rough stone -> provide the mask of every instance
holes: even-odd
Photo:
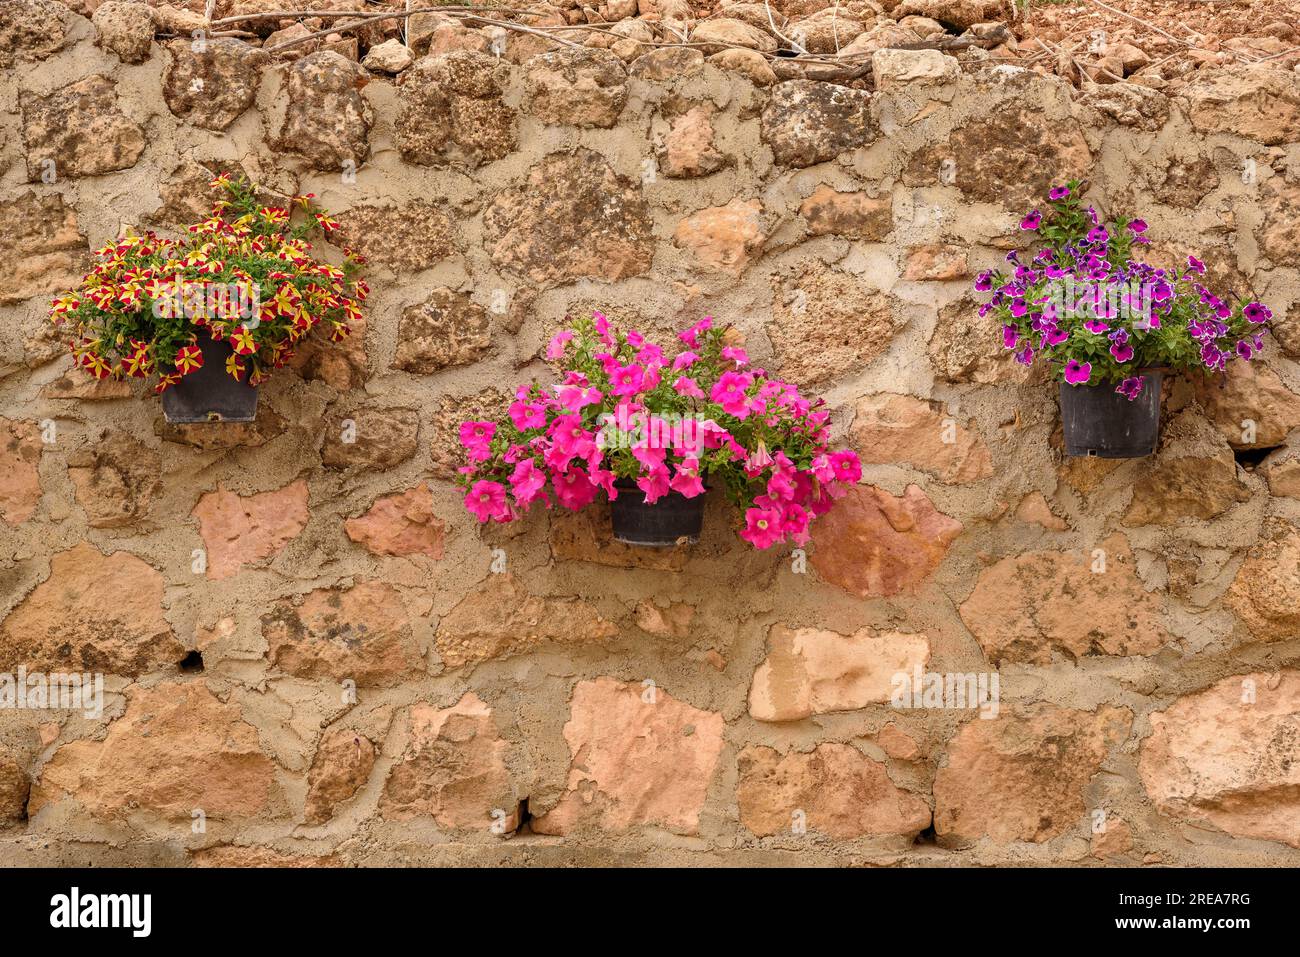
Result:
[[[558,561],[579,561],[614,567],[649,569],[678,572],[684,568],[690,552],[689,547],[657,548],[645,548],[626,545],[613,539],[609,506],[605,503],[594,503],[578,512],[558,511],[552,513],[548,539],[553,557]]]
[[[207,555],[207,578],[220,581],[236,574],[245,566],[272,558],[301,533],[309,518],[308,504],[309,492],[307,481],[301,479],[279,489],[244,496],[222,489],[204,494],[190,513],[197,519]]]
[[[25,817],[30,789],[30,780],[24,768],[12,757],[6,754],[0,753],[0,825],[20,821]]]
[[[961,73],[956,59],[937,50],[913,50],[879,49],[872,54],[871,62],[876,91],[881,91],[913,83],[944,83],[956,81]]]
[[[777,41],[771,34],[749,23],[727,17],[717,17],[698,22],[691,34],[691,43],[699,45],[699,49],[707,56],[718,53],[728,48],[737,46],[758,51],[762,53],[775,53],[777,49]]]
[[[762,140],[772,149],[776,162],[782,166],[805,167],[834,159],[846,151],[867,145],[875,139],[878,130],[870,112],[871,94],[829,83],[810,80],[793,80],[777,84],[760,119]]]
[[[954,27],[959,31],[964,31],[977,24],[1004,20],[1007,12],[1000,0],[906,0],[894,8],[892,14],[897,20],[909,16],[925,17]]]
[[[371,110],[358,89],[368,75],[361,66],[336,52],[322,51],[304,57],[289,67],[286,85],[287,105],[278,140],[279,148],[300,154],[311,168],[319,170],[346,170],[348,166],[359,167],[367,158],[369,151],[369,133],[372,121]]]
[[[298,603],[283,599],[262,620],[262,633],[268,644],[267,657],[271,665],[288,674],[312,680],[355,681],[358,687],[390,687],[424,674],[424,662],[414,638],[409,616],[398,591],[381,581],[363,581],[351,587],[320,588],[309,593]]]
[[[993,663],[1015,661],[1049,665],[1054,652],[1073,659],[1086,655],[1151,655],[1169,640],[1161,621],[1162,602],[1158,595],[1148,592],[1136,574],[1132,552],[1126,538],[1116,533],[1101,543],[1102,557],[1075,551],[1034,551],[1005,558],[982,571],[970,596],[959,608],[960,615]]]
[[[968,253],[965,247],[951,244],[926,244],[908,249],[903,277],[909,281],[950,281],[967,277],[970,273]]]
[[[424,703],[413,705],[410,715],[410,738],[405,752],[389,774],[379,806],[384,818],[401,820],[428,816],[442,828],[487,830],[495,823],[511,833],[518,825],[518,798],[505,760],[510,746],[501,736],[490,709],[474,692],[466,692],[454,706],[440,709]]]
[[[56,293],[77,286],[89,258],[87,241],[80,231],[75,210],[65,204],[60,193],[27,191],[11,201],[0,202],[0,306],[13,305],[34,297]]]
[[[398,39],[389,39],[370,48],[361,63],[370,71],[394,74],[400,73],[413,63],[413,57],[409,48]]]
[[[1300,531],[1294,526],[1283,523],[1272,528],[1266,537],[1252,545],[1225,596],[1225,604],[1241,618],[1253,634],[1265,640],[1287,640],[1300,636],[1300,605],[1295,597],[1300,593]]]
[[[433,497],[428,485],[423,482],[409,490],[378,498],[364,515],[346,520],[345,529],[349,538],[361,545],[372,554],[380,556],[400,556],[423,555],[436,560],[443,559],[445,524],[433,513]]]
[[[1234,449],[1269,448],[1283,444],[1288,434],[1300,424],[1300,396],[1288,389],[1276,372],[1257,362],[1232,361],[1229,365],[1226,377],[1195,377],[1196,394],[1210,421],[1223,435]],[[1246,422],[1253,423],[1253,428],[1247,428]]]
[[[84,542],[52,556],[50,575],[26,596],[0,624],[0,670],[13,671],[20,663],[32,671],[61,672],[99,672],[133,677],[179,662],[186,652],[163,613],[164,580],[157,570],[132,554],[121,550],[106,556],[93,546]]]
[[[436,204],[423,200],[413,200],[400,206],[355,206],[336,215],[340,227],[331,239],[335,244],[358,251],[369,261],[402,274],[431,268],[455,253],[455,229],[447,214]]]
[[[309,824],[322,824],[333,818],[339,806],[349,801],[368,780],[376,759],[376,747],[370,739],[359,732],[341,728],[326,732],[318,745],[307,779],[308,790],[305,801],[304,820]]]
[[[932,574],[963,527],[961,523],[938,511],[918,485],[908,485],[901,499],[873,486],[852,487],[830,512],[813,524],[811,564],[823,579],[861,597],[886,597],[916,588]]]
[[[0,0],[0,69],[9,70],[17,64],[43,60],[62,49],[66,42],[68,10],[66,5],[48,0]]]
[[[590,128],[610,128],[616,123],[628,99],[627,72],[620,58],[604,50],[564,48],[556,51],[537,55],[524,64],[528,96],[527,110],[545,123]]]
[[[671,117],[668,131],[657,144],[656,151],[658,166],[665,176],[672,178],[691,178],[705,176],[724,168],[729,162],[728,158],[716,148],[712,107],[698,103]]]
[[[384,470],[410,459],[418,447],[419,416],[415,410],[402,408],[364,408],[341,414],[327,426],[321,461],[328,468],[354,468],[360,470]]]
[[[679,224],[674,235],[675,244],[691,251],[700,265],[708,269],[739,276],[751,262],[759,256],[767,237],[764,229],[762,205],[758,199],[743,201],[738,198],[723,206],[704,209],[683,219]]]
[[[1264,254],[1275,264],[1295,266],[1300,265],[1300,182],[1287,184],[1274,177],[1260,187],[1259,205],[1264,212],[1264,218],[1259,235],[1259,245]]]
[[[1243,674],[1226,677],[1202,691],[1178,698],[1167,708],[1149,715],[1152,731],[1142,744],[1139,771],[1144,787],[1160,813],[1183,821],[1204,822],[1238,837],[1274,841],[1300,848],[1300,764],[1297,760],[1297,723],[1300,719],[1300,671],[1286,670],[1276,673]]]
[[[161,456],[125,432],[112,431],[100,435],[94,444],[74,452],[68,459],[68,473],[75,487],[77,500],[86,512],[88,525],[98,528],[113,528],[128,525],[146,516],[153,499],[161,489]]]
[[[807,753],[794,751],[784,755],[769,747],[749,745],[739,754],[737,796],[741,822],[749,831],[760,837],[792,833],[796,815],[808,830],[842,840],[871,835],[898,835],[910,841],[931,823],[931,809],[924,799],[898,787],[891,780],[884,764],[869,757],[848,744],[824,743]]]
[[[895,315],[889,297],[856,275],[805,260],[788,275],[772,279],[774,297],[771,320],[766,329],[774,347],[782,376],[803,386],[813,385],[859,372],[887,351],[893,337],[906,321]]]
[[[1197,79],[1182,92],[1188,103],[1187,114],[1194,128],[1204,133],[1228,133],[1255,140],[1265,145],[1283,144],[1300,140],[1300,75],[1266,64],[1252,64],[1230,70],[1209,70],[1199,74]]]
[[[163,76],[163,97],[169,109],[176,117],[201,128],[214,131],[224,131],[253,104],[266,58],[261,50],[234,38],[214,38],[206,41],[202,52],[196,52],[191,40],[177,40],[166,44],[170,59]],[[290,94],[299,98],[296,102],[291,99],[289,110],[296,115],[295,132],[306,129],[317,121],[308,121],[304,111],[304,100],[321,105],[343,105],[336,100],[316,101],[301,80],[290,79]],[[350,154],[359,160],[364,157],[364,150],[359,154]],[[332,78],[331,74],[321,71],[322,78]]]
[[[1086,788],[1105,760],[1110,749],[1128,737],[1133,717],[1127,709],[1105,705],[1094,711],[1065,709],[1041,703],[1004,711],[995,719],[974,718],[963,724],[948,746],[945,764],[936,772],[934,825],[941,842],[962,843],[985,837],[999,843],[1022,841],[1041,843],[1080,826],[1087,819]]]
[[[807,222],[809,234],[815,236],[828,234],[873,242],[883,241],[893,229],[892,199],[887,195],[875,199],[864,192],[840,192],[828,185],[821,185],[800,205],[800,214]]]
[[[931,474],[948,484],[962,484],[980,480],[993,474],[991,456],[987,447],[978,434],[946,414],[941,403],[895,394],[865,396],[858,402],[850,438],[863,464],[906,464]]]
[[[490,318],[486,309],[471,300],[468,295],[442,287],[433,290],[423,303],[410,306],[403,310],[398,330],[397,351],[392,367],[411,373],[429,374],[450,366],[465,365],[478,361],[491,351],[492,341]]]
[[[37,423],[11,420],[0,416],[0,519],[10,525],[18,525],[30,518],[39,503],[42,493],[39,471],[40,458],[44,447]]]
[[[79,740],[61,747],[44,767],[31,793],[29,812],[33,817],[44,807],[70,797],[95,815],[124,817],[145,810],[188,826],[194,809],[202,809],[208,821],[250,818],[268,811],[275,787],[275,766],[263,750],[257,729],[245,720],[237,703],[223,703],[203,681],[129,687],[126,713],[111,724],[103,740]]]
[[[924,667],[929,660],[930,646],[925,635],[875,631],[867,627],[850,636],[815,628],[792,629],[775,624],[769,632],[769,654],[756,670],[749,694],[749,713],[759,721],[791,721],[822,713],[854,710],[890,700],[895,673],[911,673],[914,667]]]
[[[402,109],[395,128],[397,146],[404,160],[430,167],[457,163],[472,167],[499,159],[514,151],[518,145],[516,113],[502,99],[509,68],[497,58],[481,52],[461,50],[422,58],[401,75],[400,84]]]
[[[97,34],[96,43],[102,47],[115,53],[123,63],[141,63],[149,57],[154,33],[153,19],[148,5],[144,3],[105,0],[94,12],[91,18]]]
[[[573,758],[565,792],[553,810],[533,820],[533,830],[542,834],[568,834],[585,825],[616,832],[654,824],[677,834],[698,834],[700,814],[724,744],[722,714],[696,709],[656,687],[652,704],[645,700],[640,683],[623,683],[609,677],[580,681],[573,689],[570,717],[563,732]]]
[[[600,615],[593,606],[577,598],[548,598],[530,594],[508,574],[494,575],[464,598],[440,621],[433,642],[446,667],[457,668],[473,662],[516,655],[550,643],[600,643],[617,635],[619,629]]]
[[[1152,469],[1134,484],[1133,497],[1123,519],[1125,526],[1136,527],[1151,524],[1174,524],[1185,518],[1208,520],[1223,514],[1238,503],[1248,501],[1251,496],[1250,489],[1238,476],[1238,466],[1230,450],[1224,449],[1219,455],[1211,456],[1191,455],[1167,456],[1162,452]]]
[[[553,285],[586,278],[614,281],[648,273],[654,249],[651,214],[638,186],[617,175],[601,156],[583,148],[570,155],[553,154],[534,167],[523,184],[501,193],[485,214],[486,242],[495,266],[524,276],[541,285]]]
[[[1001,348],[1000,326],[992,316],[980,317],[977,304],[970,297],[963,297],[941,308],[938,319],[927,346],[929,357],[938,375],[947,381],[985,385],[999,383],[1013,384],[1025,381],[1029,373],[1027,368],[1015,362],[1011,351]]]
[[[101,175],[134,166],[145,148],[145,131],[119,109],[115,84],[106,76],[92,75],[78,80],[46,96],[33,93],[19,93],[28,180],[37,183],[48,170],[47,161],[53,162],[55,175],[59,178]]]
[[[776,83],[776,74],[769,65],[765,57],[756,50],[749,49],[731,48],[713,54],[707,58],[708,62],[723,70],[739,73],[758,86],[767,87]]]

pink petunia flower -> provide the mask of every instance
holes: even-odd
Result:
[[[510,516],[505,490],[499,483],[480,479],[471,486],[464,500],[465,508],[475,515],[481,524],[493,519],[506,522]]]
[[[459,438],[462,445],[467,451],[470,462],[486,461],[490,456],[490,444],[495,434],[496,424],[491,422],[479,421],[468,421],[461,424],[459,428]]]

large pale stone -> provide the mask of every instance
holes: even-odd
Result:
[[[422,58],[402,74],[400,87],[402,108],[395,130],[398,149],[405,161],[430,166],[456,163],[472,167],[500,159],[518,148],[516,112],[502,99],[509,68],[499,59],[482,52],[459,50]]]
[[[204,494],[191,512],[199,522],[199,530],[207,552],[207,578],[220,580],[236,574],[246,565],[262,561],[276,555],[302,531],[309,518],[308,506],[309,490],[306,481],[301,479],[280,489],[244,496],[222,489]]]
[[[1270,63],[1204,71],[1197,74],[1198,79],[1183,91],[1188,103],[1188,115],[1194,127],[1203,133],[1229,133],[1255,140],[1266,145],[1290,143],[1300,140],[1300,75]]]
[[[656,687],[649,702],[640,683],[622,683],[609,676],[578,682],[573,691],[570,717],[563,730],[573,759],[565,792],[554,809],[533,821],[533,830],[543,834],[569,834],[586,824],[608,831],[620,831],[653,824],[679,834],[697,834],[699,819],[723,746],[723,715],[694,708]]]
[[[659,168],[665,176],[672,178],[690,178],[704,176],[715,172],[730,164],[733,160],[716,148],[712,105],[696,103],[668,116],[669,128],[657,142],[656,153]]]
[[[424,302],[410,306],[403,310],[398,328],[397,350],[392,366],[416,374],[429,374],[450,366],[471,364],[487,355],[493,347],[489,312],[466,294],[444,287],[433,289]]]
[[[501,736],[491,710],[474,692],[466,692],[454,706],[440,709],[424,703],[413,705],[410,715],[410,737],[405,751],[390,773],[379,806],[384,818],[401,820],[431,816],[441,828],[489,830],[495,823],[512,832],[518,825],[518,798],[505,760],[510,746]]]
[[[433,497],[428,485],[423,482],[413,488],[377,499],[365,514],[345,521],[345,529],[349,538],[361,545],[374,555],[385,556],[399,556],[422,555],[435,559],[443,558],[445,525],[433,512]]]
[[[530,594],[508,574],[496,574],[460,601],[439,623],[434,640],[437,650],[447,668],[455,668],[471,662],[515,655],[547,643],[598,643],[617,635],[616,625],[601,617],[593,606],[577,598],[546,598]]]
[[[777,40],[765,30],[745,21],[723,16],[700,21],[692,32],[690,39],[693,44],[700,44],[699,48],[707,56],[732,47],[741,47],[767,53],[775,53],[777,49]]]
[[[776,85],[760,120],[762,140],[772,149],[776,162],[782,166],[805,167],[830,160],[849,150],[868,145],[877,136],[877,126],[870,112],[871,94],[830,83],[810,80],[792,80]]]
[[[52,294],[77,286],[89,258],[88,240],[80,233],[75,209],[65,205],[60,193],[27,191],[9,202],[0,202],[0,306],[13,305],[36,296]]]
[[[1300,671],[1286,670],[1279,673],[1242,674],[1224,678],[1203,691],[1181,697],[1166,709],[1149,715],[1152,731],[1143,743],[1138,770],[1146,790],[1160,813],[1185,821],[1206,822],[1237,837],[1276,841],[1300,848],[1300,742],[1295,731],[1300,723]]]
[[[960,615],[992,662],[1016,661],[1047,665],[1056,652],[1072,659],[1088,655],[1151,655],[1169,640],[1162,623],[1162,601],[1158,595],[1147,591],[1137,576],[1129,541],[1117,533],[1101,543],[1101,557],[1080,551],[1035,551],[1005,558],[982,571],[970,596],[959,608]]]
[[[68,473],[75,487],[78,502],[86,512],[88,524],[93,527],[109,528],[127,525],[147,515],[153,498],[161,488],[161,457],[157,452],[123,432],[112,431],[101,434],[96,441],[70,455],[68,459]]]
[[[1264,212],[1264,218],[1259,235],[1260,248],[1269,259],[1278,264],[1295,266],[1300,264],[1300,184],[1287,184],[1277,176],[1265,182],[1261,189],[1259,203]]]
[[[886,352],[905,320],[895,316],[889,297],[856,275],[805,260],[790,275],[772,280],[773,290],[772,320],[767,326],[783,376],[805,387],[858,372]]]
[[[524,65],[529,111],[547,124],[607,128],[614,126],[628,99],[627,72],[619,58],[606,50],[564,48],[532,57]]]
[[[236,39],[223,37],[207,39],[201,51],[196,51],[191,39],[176,40],[166,44],[170,58],[163,77],[163,97],[169,109],[176,117],[201,128],[216,131],[224,131],[253,104],[266,58],[261,50]],[[307,95],[300,79],[295,85],[291,80],[291,89],[299,98]],[[298,123],[304,125],[304,118],[300,117]],[[364,157],[364,151],[356,159]]]
[[[397,206],[355,206],[338,214],[339,229],[332,238],[333,243],[356,250],[372,263],[386,267],[400,274],[431,268],[455,253],[455,230],[447,214],[436,204],[419,199]]]
[[[897,672],[911,674],[915,667],[925,667],[931,650],[926,635],[882,632],[867,627],[849,636],[817,628],[792,629],[775,624],[769,633],[769,654],[756,670],[749,694],[750,716],[762,721],[789,721],[823,713],[854,710],[890,700]]]
[[[57,179],[99,175],[133,167],[146,147],[144,130],[119,110],[116,88],[112,80],[99,74],[84,77],[45,96],[25,92],[19,94],[26,154],[27,179],[32,182],[42,181],[43,175],[52,170]]]
[[[1243,620],[1253,634],[1266,640],[1286,640],[1300,637],[1300,554],[1300,529],[1285,523],[1278,523],[1267,536],[1253,544],[1225,596],[1225,604]]]
[[[31,795],[30,812],[33,816],[43,807],[69,797],[96,815],[124,817],[145,809],[188,828],[194,809],[202,810],[209,821],[249,818],[267,813],[275,784],[275,766],[265,752],[257,729],[245,720],[237,704],[221,702],[202,680],[188,683],[167,683],[148,688],[135,686],[127,690],[128,703],[125,714],[111,724],[103,740],[79,740],[61,747],[44,767]]]
[[[86,671],[135,676],[179,662],[186,652],[163,614],[164,580],[157,570],[135,556],[122,550],[107,556],[86,542],[52,556],[50,576],[26,596],[0,625],[0,670],[11,671],[21,663],[34,671]]]
[[[812,565],[823,579],[861,597],[886,597],[915,588],[933,573],[962,529],[961,523],[938,511],[925,493],[916,485],[908,485],[901,498],[873,486],[855,486],[813,525]]]
[[[359,732],[341,728],[325,733],[318,745],[307,780],[308,788],[303,819],[309,824],[323,824],[332,818],[340,805],[350,800],[367,781],[375,763],[377,752],[373,741]]]
[[[485,215],[486,244],[496,267],[520,274],[541,285],[555,285],[585,278],[614,281],[648,273],[654,250],[651,214],[638,186],[616,174],[603,158],[591,151],[579,148],[573,155],[553,154],[531,169],[524,183],[501,192]]]
[[[344,170],[359,167],[367,158],[369,151],[369,132],[372,120],[370,107],[358,90],[368,75],[360,65],[333,51],[321,51],[304,57],[289,67],[285,93],[287,104],[278,140],[279,148],[300,154],[311,168],[319,170]]]
[[[951,740],[944,765],[937,772],[934,785],[934,825],[941,842],[962,843],[986,837],[997,843],[1024,841],[1040,843],[1084,825],[1088,821],[1085,791],[1112,748],[1128,737],[1133,717],[1127,709],[1107,705],[1095,711],[1065,709],[1041,703],[1004,711],[995,719],[974,718],[966,722]]]
[[[976,24],[1003,20],[1008,12],[1001,0],[905,0],[891,12],[895,19],[911,16],[925,17],[954,27],[963,32]]]
[[[878,49],[870,56],[876,90],[882,91],[915,83],[943,83],[957,81],[961,72],[956,59],[937,50],[912,50]]]
[[[0,519],[12,526],[27,520],[36,509],[42,494],[39,466],[43,445],[39,428],[35,422],[14,421],[0,416]]]
[[[739,276],[751,262],[760,255],[767,236],[763,224],[763,209],[760,201],[733,199],[728,205],[703,209],[687,217],[680,222],[674,234],[674,241],[677,246],[690,250],[699,264],[706,269]]]
[[[740,754],[737,799],[742,824],[758,837],[792,833],[795,819],[809,830],[841,840],[871,835],[898,835],[910,841],[931,823],[930,805],[916,794],[898,788],[889,777],[885,764],[868,757],[849,744],[825,743],[806,753],[794,751],[784,755],[769,747],[748,745]]]
[[[280,601],[262,620],[262,633],[268,644],[267,656],[271,665],[290,675],[314,680],[355,681],[358,687],[390,687],[424,674],[424,662],[414,637],[409,615],[398,591],[381,581],[365,581],[348,588],[324,588],[308,593],[298,605],[289,600]]]
[[[946,484],[959,484],[976,481],[994,474],[989,450],[977,433],[946,415],[940,403],[897,394],[881,394],[865,397],[859,401],[850,436],[854,447],[863,463],[890,463],[907,464],[936,476]]]

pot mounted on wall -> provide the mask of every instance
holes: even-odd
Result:
[[[203,355],[203,366],[186,375],[162,394],[162,404],[166,422],[174,424],[209,422],[242,423],[255,421],[258,398],[258,387],[235,379],[226,372],[227,359],[234,353],[229,341],[215,341],[202,329],[196,338]]]
[[[614,538],[621,543],[635,546],[670,547],[680,544],[697,544],[702,529],[705,494],[688,498],[674,490],[651,504],[645,503],[645,494],[635,483],[619,481],[616,485],[617,498],[611,501],[611,514]]]
[[[1060,384],[1060,403],[1066,455],[1108,458],[1133,458],[1154,454],[1159,435],[1161,389],[1163,371],[1144,371],[1146,384],[1136,399],[1132,400],[1116,392],[1112,384],[1090,385]]]

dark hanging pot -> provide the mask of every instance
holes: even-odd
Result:
[[[620,542],[631,545],[655,547],[669,547],[679,544],[697,544],[702,528],[705,493],[689,499],[677,491],[671,491],[653,504],[646,504],[644,492],[633,483],[620,480],[615,483],[618,493],[617,498],[610,503],[614,538]]]
[[[212,340],[206,329],[199,329],[197,341],[203,355],[203,366],[188,375],[162,393],[162,404],[166,422],[176,424],[216,422],[238,423],[255,421],[259,388],[236,380],[226,372],[226,360],[234,351],[229,342]]]
[[[1060,387],[1060,403],[1066,452],[1070,456],[1092,456],[1106,458],[1135,458],[1154,454],[1158,440],[1163,370],[1143,370],[1145,380],[1143,390],[1134,401],[1116,392],[1114,383],[1078,386],[1062,383]]]

